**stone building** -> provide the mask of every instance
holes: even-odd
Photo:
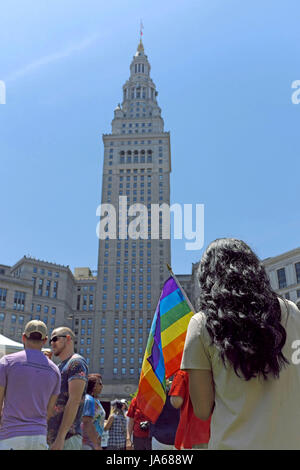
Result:
[[[24,328],[27,322],[33,319],[42,320],[48,326],[49,335],[57,326],[68,326],[72,328],[76,335],[75,347],[79,353],[86,357],[88,363],[91,364],[95,307],[96,279],[88,268],[75,268],[74,276],[69,267],[24,256],[13,267],[0,265],[0,333],[16,341],[21,341]]]
[[[168,276],[167,263],[170,263],[170,239],[162,239],[162,232],[169,223],[160,212],[154,220],[153,204],[159,205],[163,203],[170,205],[170,134],[164,131],[164,123],[157,101],[157,93],[155,85],[150,77],[150,65],[141,40],[130,66],[130,76],[123,87],[123,102],[115,108],[111,133],[103,135],[104,155],[102,182],[102,203],[112,204],[116,212],[116,235],[99,241],[97,300],[93,369],[100,369],[106,386],[103,393],[116,396],[127,396],[135,391],[138,383],[145,349],[153,317],[163,282]],[[143,218],[138,228],[131,224],[140,212],[134,208],[135,203],[143,205]]]
[[[300,247],[297,248],[274,257],[266,258],[263,262],[271,283],[272,288],[279,294],[295,303],[300,307]]]

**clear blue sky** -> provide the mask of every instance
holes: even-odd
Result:
[[[144,47],[152,67],[151,74],[159,92],[158,99],[167,130],[171,131],[172,170],[171,179],[171,203],[205,204],[205,246],[216,237],[231,236],[245,239],[263,259],[299,246],[299,137],[300,105],[291,104],[292,82],[300,78],[299,30],[300,4],[298,0],[199,0],[131,1],[67,0],[3,0],[0,15],[0,79],[7,83],[7,105],[0,105],[1,220],[0,243],[0,263],[12,265],[25,254],[59,264],[97,268],[96,207],[100,203],[103,155],[102,133],[110,133],[114,107],[122,100],[122,86],[129,76],[129,66],[138,44],[140,18],[144,25]],[[191,263],[199,260],[202,252],[185,251],[185,240],[172,242],[172,268],[177,273],[191,273]]]

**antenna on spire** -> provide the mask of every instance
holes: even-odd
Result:
[[[142,40],[143,32],[144,27],[143,24],[142,20],[140,20],[140,40]]]

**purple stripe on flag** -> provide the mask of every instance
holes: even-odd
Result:
[[[152,348],[151,355],[148,359],[148,361],[151,365],[154,371],[156,369],[159,363],[160,359],[160,352],[159,345],[161,341],[160,328],[160,317],[159,313],[158,313],[156,321],[155,333],[153,338],[154,340]]]
[[[169,295],[173,292],[178,289],[178,287],[175,281],[171,276],[166,282],[163,287],[162,293],[160,299],[161,300]]]

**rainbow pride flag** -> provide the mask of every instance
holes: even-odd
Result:
[[[189,305],[175,279],[171,276],[165,283],[158,303],[151,327],[143,361],[138,390],[137,395],[137,403],[142,412],[151,422],[155,423],[161,412],[166,399],[166,379],[173,375],[180,367],[187,328],[189,322],[191,317],[194,313]]]

